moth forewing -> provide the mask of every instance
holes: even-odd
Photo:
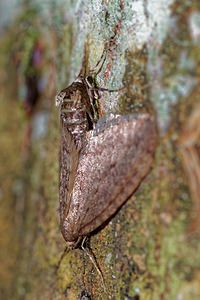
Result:
[[[60,169],[59,188],[60,210],[60,214],[61,228],[64,218],[68,212],[71,200],[71,196],[70,196],[72,192],[77,170],[79,158],[79,150],[77,146],[74,142],[72,137],[70,133],[65,127],[66,126],[61,120],[61,128],[62,126],[61,133],[62,131],[61,137],[60,160]]]
[[[152,163],[156,145],[156,132],[155,123],[152,117],[148,114],[144,114],[133,120],[126,120],[119,117],[119,123],[108,127],[102,132],[96,135],[89,135],[86,146],[81,151],[77,172],[72,193],[71,206],[63,224],[64,228],[64,236],[67,241],[75,241],[80,238],[89,234],[103,223],[114,214],[116,210],[120,207],[135,190],[145,175],[147,174]]]
[[[87,107],[89,104],[89,98],[86,87],[82,83],[78,82],[75,82],[67,88],[63,90],[57,95],[56,99],[57,103],[60,103],[61,135],[60,163],[60,177],[59,184],[60,212],[61,230],[63,233],[63,222],[65,217],[70,209],[71,200],[71,196],[73,189],[77,169],[79,160],[80,151],[84,144],[86,140],[86,133],[89,127],[87,116]]]

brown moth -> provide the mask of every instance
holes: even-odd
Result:
[[[99,96],[99,91],[106,89],[95,88],[91,78],[91,72],[89,76],[84,76],[80,75],[70,86],[63,90],[57,95],[56,100],[60,106],[61,134],[60,169],[59,195],[60,201],[60,218],[62,234],[67,243],[71,248],[75,248],[83,238],[87,236],[101,225],[116,212],[119,208],[135,190],[147,174],[152,164],[156,147],[157,134],[154,118],[148,114],[123,116],[115,114],[110,114],[103,117],[96,122],[98,116],[95,106]]]

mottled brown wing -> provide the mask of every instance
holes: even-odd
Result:
[[[60,159],[60,163],[59,186],[59,190],[60,212],[60,220],[62,225],[64,218],[68,212],[69,208],[69,206],[71,201],[71,197],[74,184],[77,170],[78,166],[79,154],[80,153],[79,149],[75,143],[73,137],[69,131],[68,130],[67,126],[61,121],[61,138]]]
[[[76,175],[78,164],[80,151],[84,144],[86,140],[86,133],[89,127],[86,112],[86,103],[89,102],[86,87],[82,83],[78,82],[74,82],[71,86],[61,91],[57,96],[57,102],[60,103],[61,136],[60,164],[59,196],[60,204],[60,212],[61,228],[63,227],[62,225],[64,218],[68,213],[69,207],[71,200],[72,192]]]
[[[66,240],[75,240],[80,236],[85,236],[97,228],[111,216],[115,213],[118,208],[122,205],[138,186],[143,178],[147,174],[152,163],[156,147],[156,128],[154,118],[147,114],[144,114],[132,120],[126,120],[122,118],[118,124],[109,127],[102,132],[95,136],[90,137],[86,146],[80,154],[79,163],[73,189],[70,207],[64,223]]]

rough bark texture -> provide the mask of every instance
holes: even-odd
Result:
[[[0,274],[0,299],[132,299],[137,300],[200,299],[200,244],[199,240],[200,192],[200,167],[199,136],[200,108],[198,104],[200,89],[199,79],[200,49],[200,7],[199,0],[179,0],[97,1],[56,1],[24,1],[16,17],[7,21],[12,25],[1,31],[0,63],[2,71],[0,77],[0,104],[2,113],[0,120],[1,144],[0,167],[1,188],[0,193],[0,231],[1,235],[0,256],[1,263]],[[58,111],[54,105],[54,97],[57,92],[73,82],[82,67],[92,68],[100,57],[106,44],[109,50],[104,66],[97,79],[100,85],[112,89],[125,85],[126,89],[119,93],[104,93],[101,99],[101,115],[109,111],[124,113],[138,113],[146,111],[155,116],[158,125],[159,141],[154,164],[149,174],[135,193],[105,227],[90,238],[89,246],[103,274],[107,293],[104,292],[99,276],[88,257],[79,249],[66,252],[58,268],[56,268],[66,245],[59,230],[58,196],[58,181],[60,134]],[[41,83],[40,97],[35,105],[31,104],[22,106],[19,99],[24,99],[23,91],[29,88],[25,81],[34,73],[34,84]],[[30,58],[39,47],[42,54],[40,66]]]

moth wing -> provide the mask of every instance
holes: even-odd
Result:
[[[62,225],[64,218],[64,217],[67,213],[68,212],[71,201],[71,197],[74,184],[77,170],[80,151],[76,144],[75,144],[73,139],[65,124],[61,120],[61,141],[60,156],[59,189],[60,212],[60,220]]]
[[[154,118],[147,114],[142,114],[137,119],[127,120],[121,119],[118,124],[112,125],[96,136],[91,136],[86,146],[82,151],[80,155],[76,178],[74,184],[68,218],[73,220],[73,228],[80,237],[88,234],[97,228],[116,212],[117,209],[122,205],[138,186],[143,178],[147,173],[152,163],[156,147],[157,136]]]

